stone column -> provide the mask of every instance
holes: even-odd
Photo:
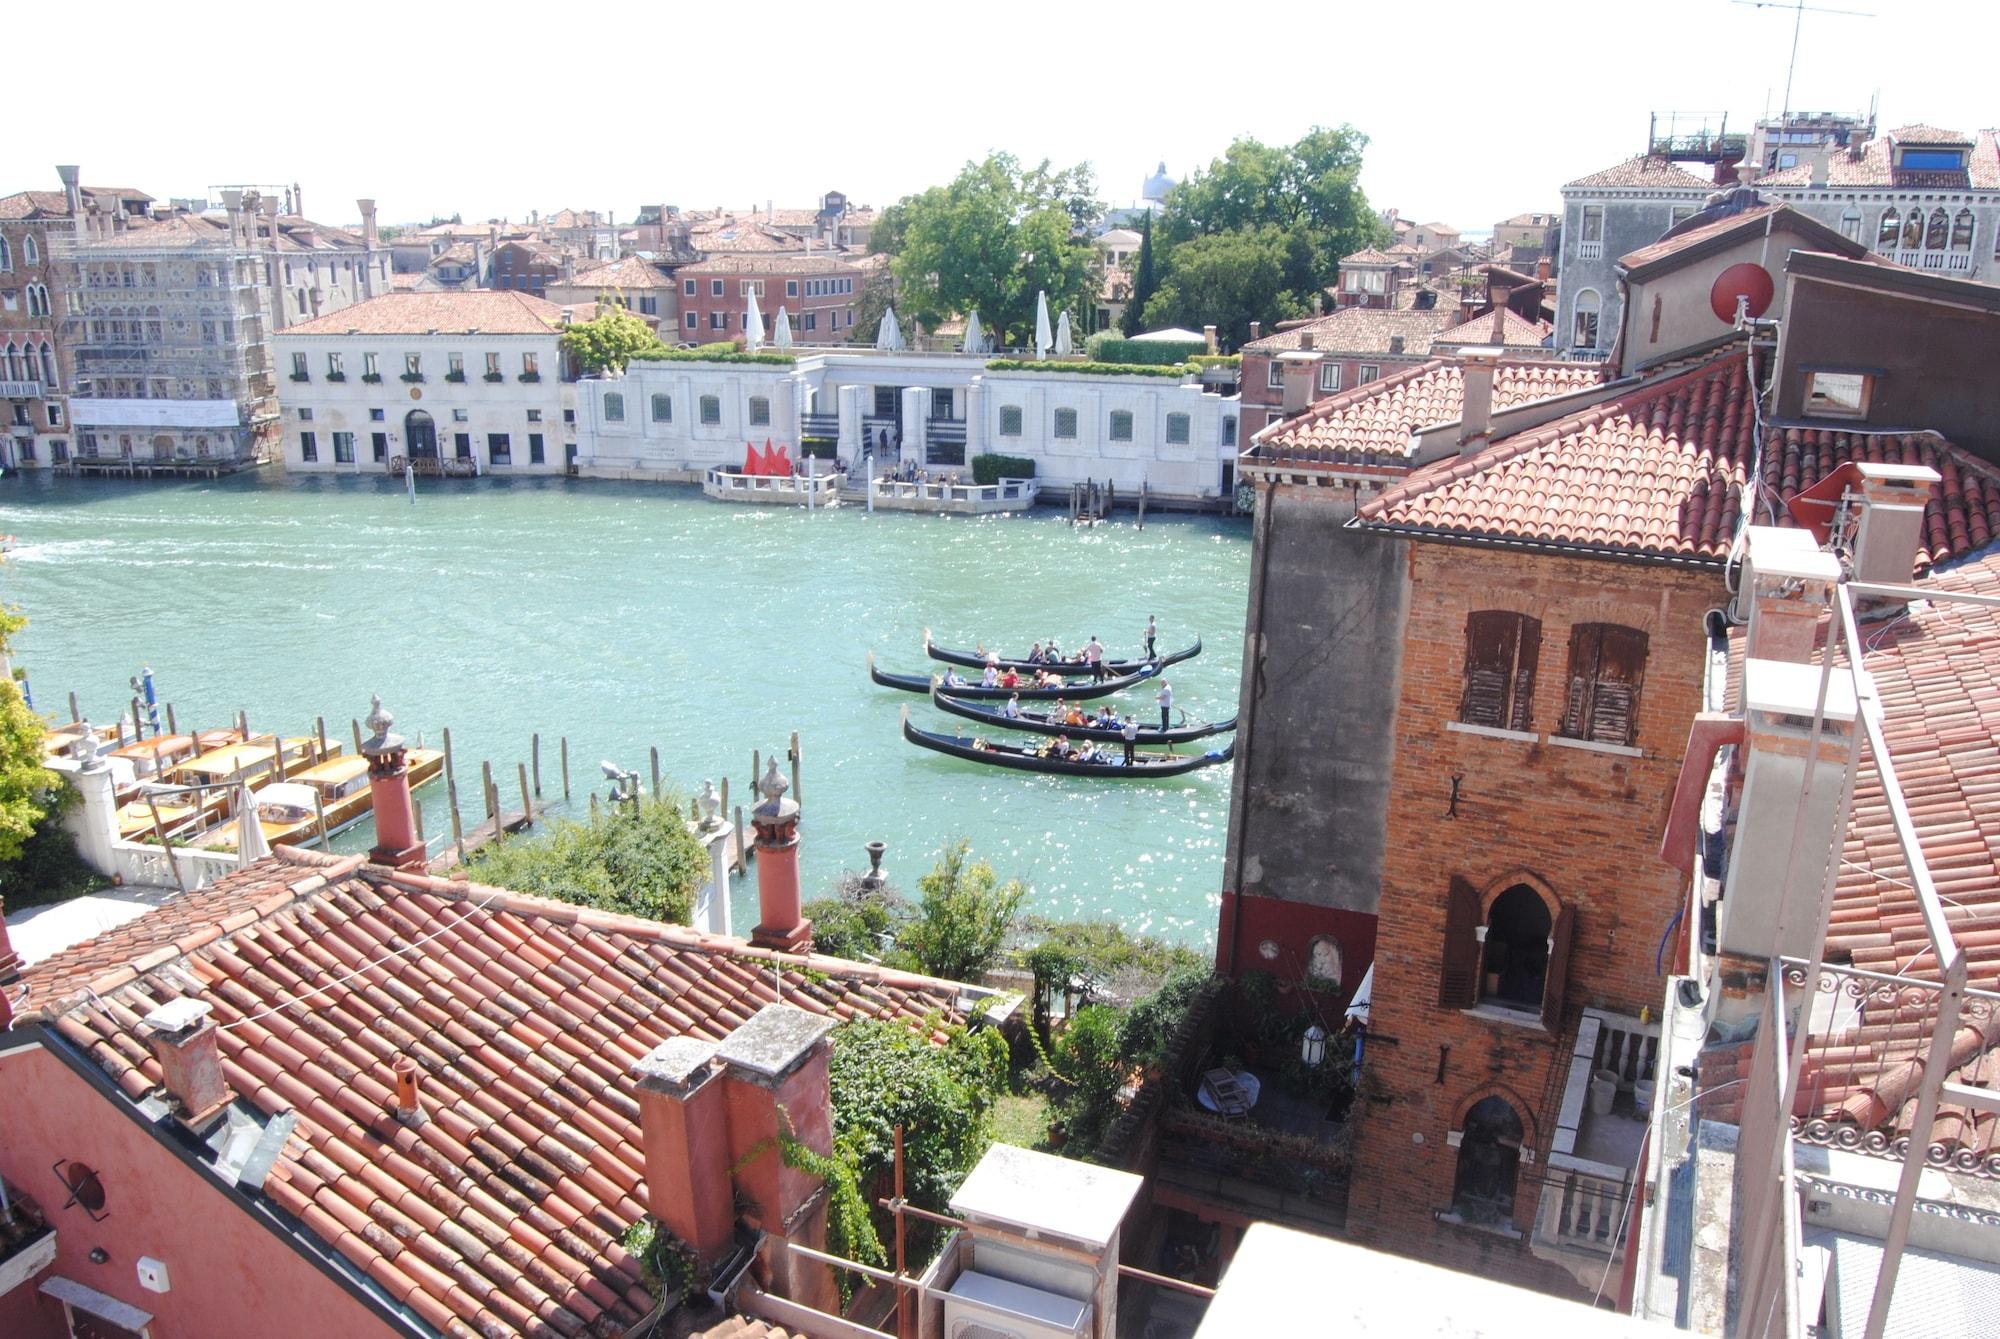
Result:
[[[837,388],[836,395],[838,422],[838,453],[852,460],[858,459],[865,448],[863,440],[863,386],[845,385]]]
[[[973,457],[985,451],[985,423],[986,391],[981,378],[975,376],[964,391],[965,410],[966,449],[968,465]]]
[[[101,743],[93,730],[86,727],[85,733],[72,752],[81,765],[72,779],[82,798],[82,803],[66,817],[65,824],[75,838],[79,855],[97,872],[108,877],[118,873],[116,850],[118,825],[115,783],[109,764],[101,755]]]
[[[365,722],[372,733],[360,746],[367,761],[377,839],[368,856],[372,862],[400,869],[422,871],[428,861],[425,846],[417,837],[408,776],[406,741],[391,731],[393,716],[384,708],[378,695]]]
[[[905,387],[901,394],[902,420],[902,453],[905,459],[914,459],[920,466],[927,461],[927,421],[931,392],[928,387]]]

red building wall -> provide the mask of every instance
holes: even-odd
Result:
[[[680,321],[678,340],[705,343],[735,338],[743,334],[747,300],[742,287],[747,281],[763,284],[758,301],[767,336],[773,331],[778,308],[787,309],[794,339],[803,343],[839,342],[851,339],[853,314],[867,275],[856,268],[833,273],[810,270],[774,272],[682,271],[678,272]],[[816,283],[850,291],[823,293],[812,292]],[[713,291],[719,280],[723,292]]]
[[[6,1093],[0,1125],[0,1176],[36,1197],[56,1231],[59,1253],[48,1274],[58,1274],[153,1314],[152,1339],[198,1339],[234,1335],[310,1338],[331,1335],[386,1338],[398,1332],[225,1196],[212,1179],[188,1166],[61,1060],[40,1047],[0,1054],[0,1092]],[[0,1334],[9,1339],[59,1339],[67,1334],[61,1304],[38,1295],[38,1277],[0,1300]],[[104,1221],[94,1222],[80,1206],[61,1208],[67,1192],[50,1166],[61,1158],[95,1168],[105,1189]],[[145,1255],[167,1264],[170,1290],[163,1294],[144,1289],[137,1281],[136,1262]],[[98,1247],[109,1257],[100,1265],[89,1258]]]

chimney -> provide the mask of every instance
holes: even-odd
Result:
[[[364,245],[365,249],[371,252],[379,248],[379,233],[377,223],[377,208],[375,200],[364,198],[356,201],[361,216]]]
[[[1217,327],[1213,324],[1204,324],[1203,331],[1207,354],[1214,355],[1218,353]]]
[[[1855,462],[1848,467],[1858,476],[1858,486],[1851,481],[1846,492],[1852,504],[1850,527],[1844,537],[1849,553],[1853,581],[1889,585],[1909,585],[1923,538],[1923,509],[1941,474],[1929,467]]]
[[[58,165],[56,169],[64,189],[68,213],[72,219],[79,219],[82,214],[80,186],[80,167],[76,165]]]
[[[1537,258],[1535,276],[1537,281],[1546,284],[1550,278],[1551,269],[1549,257],[1545,255]]]
[[[1493,347],[1469,347],[1460,351],[1460,363],[1463,382],[1463,404],[1458,433],[1458,452],[1462,457],[1475,453],[1486,445],[1490,439],[1494,381],[1501,349]]]
[[[365,723],[372,734],[360,744],[361,752],[368,761],[368,772],[377,837],[368,857],[374,863],[404,870],[422,871],[427,861],[426,847],[417,836],[408,776],[406,741],[390,731],[395,720],[375,695]]]
[[[394,1093],[392,1112],[398,1120],[407,1125],[421,1125],[427,1118],[423,1110],[420,1095],[422,1068],[414,1057],[404,1055],[397,1058],[393,1065]]]
[[[1313,403],[1316,387],[1317,369],[1325,356],[1312,350],[1312,337],[1310,333],[1301,333],[1301,349],[1277,355],[1282,371],[1282,411],[1287,418],[1303,412]]]
[[[5,921],[4,900],[0,900],[0,1033],[6,1032],[11,1025],[14,1005],[14,994],[13,983],[19,980],[21,960],[12,947]]]
[[[299,216],[305,216],[305,211],[303,205],[302,186],[295,182],[292,187],[291,195],[292,207],[292,212]]]
[[[221,192],[222,202],[227,215],[231,246],[240,248],[242,244],[242,209],[244,192],[238,189],[226,189]]]
[[[634,1067],[646,1185],[645,1202],[652,1217],[692,1249],[704,1266],[718,1265],[732,1247],[735,1221],[726,1085],[714,1060],[718,1044],[688,1035],[665,1040]]]
[[[1811,161],[1809,183],[1813,189],[1825,188],[1829,183],[1831,159],[1833,154],[1833,145],[1824,145],[1814,153]]]
[[[1827,861],[1832,856],[1856,703],[1851,678],[1837,671],[1829,682],[1823,729],[1816,752],[1811,749],[1811,726],[1821,682],[1821,669],[1810,664],[1747,658],[1744,664],[1742,696],[1746,731],[1735,834],[1728,861],[1718,925],[1720,950],[1764,960],[1781,953],[1804,958],[1813,952],[1820,922],[1820,901]]]
[[[1737,184],[1742,187],[1749,187],[1755,174],[1755,166],[1746,160],[1736,163],[1734,169],[1737,180]]]
[[[1249,337],[1252,342],[1261,337],[1261,322],[1254,320],[1249,323]]]
[[[576,276],[576,258],[573,251],[565,251],[562,256],[561,269],[561,275],[563,283],[568,284],[573,283]]]
[[[163,1085],[175,1103],[179,1120],[191,1127],[199,1127],[219,1112],[231,1095],[223,1075],[219,1052],[219,1032],[211,1020],[212,1004],[185,995],[156,1008],[140,1021],[148,1042],[163,1068]]]
[[[1748,621],[1745,656],[1762,660],[1804,664],[1812,662],[1817,628],[1841,574],[1836,556],[1821,550],[1808,529],[1750,526],[1745,529],[1747,556],[1738,595],[1738,613]]]
[[[785,797],[789,786],[779,773],[774,753],[766,774],[757,787],[764,800],[753,810],[757,857],[757,876],[760,919],[750,938],[754,945],[786,952],[810,951],[811,923],[802,917],[798,858],[800,805]]]

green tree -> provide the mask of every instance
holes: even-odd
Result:
[[[0,681],[0,863],[16,861],[39,826],[56,809],[61,779],[43,765],[45,721],[27,705],[19,685],[11,674]],[[0,607],[0,663],[6,663],[11,638],[28,622],[14,607]]]
[[[661,800],[642,799],[636,819],[628,808],[618,807],[587,822],[560,820],[540,837],[510,839],[481,849],[468,863],[468,874],[480,882],[588,906],[680,924],[690,921],[694,894],[710,873],[707,853],[688,826],[684,806],[670,796]]]
[[[1176,247],[1169,271],[1147,307],[1151,323],[1199,330],[1206,324],[1215,324],[1225,347],[1239,347],[1248,337],[1250,323],[1257,320],[1268,326],[1281,319],[1309,314],[1313,310],[1308,300],[1300,297],[1301,276],[1308,293],[1312,288],[1309,246],[1299,234],[1267,225],[1251,229],[1198,236]]]
[[[600,314],[592,320],[571,325],[563,329],[560,338],[561,347],[587,374],[608,370],[621,371],[634,355],[663,347],[658,337],[643,319],[623,307],[600,303]]]
[[[1146,309],[1157,291],[1158,281],[1152,239],[1152,216],[1149,210],[1142,220],[1141,242],[1131,298],[1125,310],[1121,324],[1122,333],[1128,338],[1143,332]]]
[[[883,316],[894,305],[896,289],[893,273],[888,265],[879,265],[862,280],[854,308],[854,320],[849,337],[854,342],[866,345],[873,345]]]
[[[1037,292],[1046,292],[1052,316],[1065,309],[1080,314],[1095,297],[1099,272],[1097,254],[1085,235],[1088,223],[1102,212],[1087,164],[1056,171],[1046,162],[1025,170],[1012,155],[992,154],[980,162],[969,162],[953,181],[899,201],[887,240],[896,244],[893,265],[903,317],[934,327],[946,318],[976,309],[1003,346],[1024,344],[1033,336]]]
[[[1001,884],[989,862],[969,860],[970,841],[960,839],[945,846],[935,867],[918,881],[920,897],[916,918],[898,941],[925,973],[951,981],[974,982],[996,961],[1029,890],[1018,878]]]
[[[851,960],[883,957],[893,949],[895,941],[912,916],[912,906],[885,881],[880,887],[870,888],[860,874],[845,874],[834,896],[810,901],[801,910],[812,923],[815,952]]]

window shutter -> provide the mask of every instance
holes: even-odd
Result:
[[[1562,1022],[1568,963],[1575,919],[1573,909],[1563,904],[1558,910],[1551,932],[1549,956],[1546,965],[1541,1021],[1551,1035],[1558,1035]]]
[[[1452,877],[1449,888],[1441,960],[1439,1004],[1443,1008],[1468,1008],[1476,1003],[1480,948],[1476,932],[1480,919],[1478,890],[1464,878]]]
[[[1513,687],[1513,697],[1508,724],[1509,728],[1524,732],[1532,729],[1533,699],[1541,636],[1541,626],[1538,619],[1523,615],[1518,619],[1519,633]]]
[[[1631,745],[1636,738],[1636,710],[1646,657],[1648,639],[1644,632],[1608,624],[1601,629],[1599,657],[1590,720],[1589,738],[1598,742]]]
[[[1506,728],[1509,683],[1518,643],[1519,619],[1507,611],[1481,611],[1468,614],[1466,640],[1466,664],[1460,718],[1463,723],[1499,728]]]
[[[1591,691],[1599,655],[1601,624],[1579,624],[1572,627],[1564,711],[1561,732],[1565,737],[1585,738],[1584,726],[1588,719]]]

